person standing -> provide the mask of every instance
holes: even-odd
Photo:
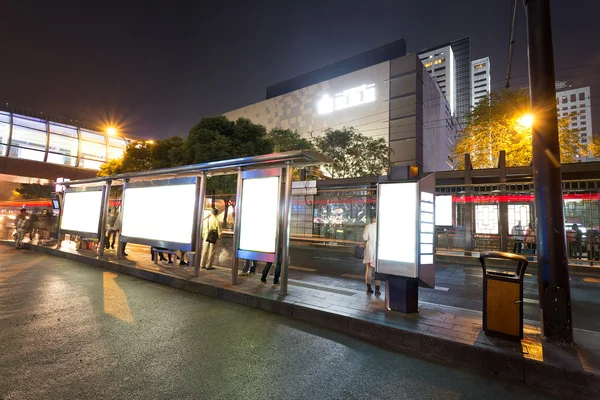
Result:
[[[238,274],[241,276],[247,276],[250,274],[255,274],[256,269],[257,265],[257,261],[253,260],[252,261],[247,259],[246,258],[245,263],[245,264],[242,270],[243,271]]]
[[[513,245],[513,253],[520,253],[521,248],[524,237],[523,239],[524,230],[522,226],[521,225],[521,221],[519,220],[516,225],[512,227],[511,234],[513,237],[514,244]]]
[[[376,217],[372,217],[370,224],[366,225],[362,237],[365,242],[365,247],[363,263],[364,263],[366,268],[365,275],[365,280],[367,288],[366,293],[371,295],[373,291],[371,284],[373,271],[374,271],[376,252],[377,230]],[[380,295],[380,281],[376,280],[375,283],[375,295]]]
[[[106,249],[110,248],[114,249],[115,240],[116,240],[117,231],[112,228],[116,222],[117,216],[114,209],[112,210],[109,209],[107,216],[106,224],[107,238],[105,245]],[[112,244],[111,241],[111,236],[112,238]]]
[[[216,244],[222,232],[220,223],[217,217],[219,211],[215,208],[211,208],[211,213],[203,222],[202,237],[203,241],[202,246],[202,252],[200,264],[201,268],[209,270],[214,269],[212,265],[215,253]]]
[[[274,275],[273,285],[276,286],[280,285],[279,278],[280,280],[281,267],[281,263],[277,262],[275,270]],[[267,262],[262,272],[261,280],[261,284],[266,284],[266,279],[269,273],[271,267],[273,263],[271,262]]]
[[[19,249],[23,248],[23,240],[25,236],[26,232],[27,220],[27,210],[24,208],[22,208],[17,216],[16,216],[14,224],[15,224],[15,248]]]
[[[528,250],[530,250],[532,254],[536,254],[536,232],[533,223],[529,223],[529,224],[525,231],[525,241],[527,245]]]
[[[574,232],[574,241],[572,242],[573,256],[578,259],[582,259],[582,251],[583,233],[577,224],[574,223],[571,228]]]
[[[122,214],[120,211],[117,215],[115,222],[112,227],[112,231],[113,229],[116,233],[114,234],[119,233],[119,237],[122,226]],[[126,246],[127,242],[122,242],[122,252],[121,254],[126,257],[128,255],[125,251]]]

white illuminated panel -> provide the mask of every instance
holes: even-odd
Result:
[[[171,185],[148,187],[136,187],[126,188],[124,199],[124,209],[122,217],[122,235],[131,238],[190,244],[191,242],[194,219],[194,212],[196,205],[196,195],[195,184],[186,184],[184,185]]]
[[[280,181],[278,176],[272,177],[247,178],[243,180],[239,249],[241,250],[268,253],[275,253],[276,249],[277,228],[278,222]]]
[[[440,195],[435,197],[435,225],[440,226],[453,226],[453,216],[452,195]]]
[[[378,202],[378,217],[377,222],[378,226],[377,249],[377,271],[394,275],[412,277],[417,277],[416,255],[417,251],[416,247],[417,243],[416,231],[417,223],[417,208],[418,184],[414,182],[379,185]]]
[[[419,262],[420,266],[423,265],[433,264],[433,247],[434,221],[434,197],[433,193],[425,192],[420,192],[421,197],[420,208],[420,229],[421,235],[419,257]],[[431,237],[425,236],[423,235],[431,235]]]
[[[64,202],[64,208],[61,223],[61,230],[91,233],[97,234],[98,232],[102,202],[102,191],[98,190],[97,191],[81,192],[69,192],[65,193]]]
[[[340,110],[372,102],[374,102],[376,98],[375,84],[364,84],[360,86],[345,90],[332,96],[326,94],[317,102],[317,110],[320,115],[328,114]]]

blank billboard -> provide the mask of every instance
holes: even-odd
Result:
[[[435,226],[453,226],[453,216],[452,195],[439,195],[435,197]]]
[[[239,250],[266,253],[275,253],[276,251],[279,204],[280,180],[279,176],[269,176],[267,177],[249,178],[243,179],[240,229]]]
[[[123,237],[143,239],[147,242],[158,241],[174,243],[191,244],[196,204],[196,184],[183,184],[181,185],[169,185],[138,187],[126,187],[124,198],[124,208],[122,218],[122,233]]]
[[[61,231],[71,231],[85,233],[89,233],[94,235],[98,235],[99,224],[102,205],[102,190],[94,190],[96,191],[73,192],[66,192],[64,199],[64,208],[61,221]]]

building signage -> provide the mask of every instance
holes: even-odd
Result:
[[[332,113],[332,112],[372,102],[374,102],[376,97],[375,88],[375,84],[364,84],[360,86],[345,90],[332,96],[325,94],[317,104],[318,112],[321,115]]]

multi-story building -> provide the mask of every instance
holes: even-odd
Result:
[[[233,120],[243,117],[264,126],[269,130],[276,128],[292,129],[307,138],[323,135],[326,130],[352,127],[367,136],[386,139],[390,149],[390,159],[392,166],[418,165],[425,172],[451,169],[448,163],[448,153],[453,144],[458,125],[451,112],[451,108],[440,88],[427,72],[417,55],[406,55],[406,44],[404,40],[400,40],[314,71],[268,87],[266,100],[225,113],[226,117]]]
[[[461,39],[427,49],[419,52],[418,55],[430,74],[440,86],[448,102],[451,106],[453,116],[457,117],[459,122],[463,124],[465,115],[471,110],[471,64],[470,37]]]
[[[581,143],[587,145],[591,142],[593,133],[592,126],[591,104],[590,95],[590,87],[575,88],[563,81],[561,82],[556,82],[556,97],[558,118],[569,118],[570,127],[575,130],[579,130]]]
[[[490,62],[489,57],[484,57],[471,62],[471,106],[475,107],[481,98],[491,93],[491,81]]]

